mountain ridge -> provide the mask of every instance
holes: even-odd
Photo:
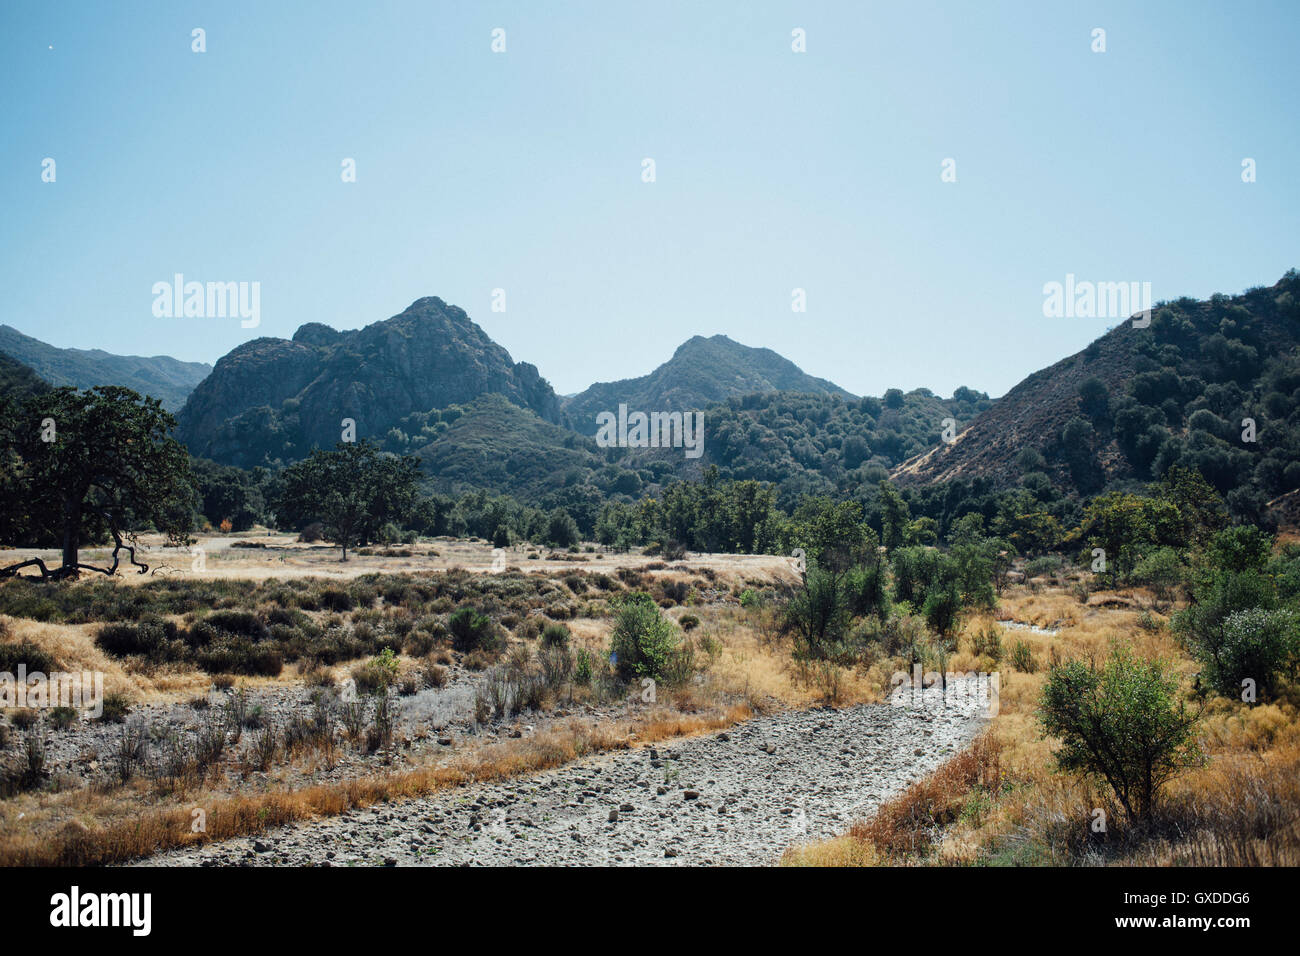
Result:
[[[159,399],[166,410],[175,412],[182,406],[192,391],[213,369],[205,363],[185,362],[166,355],[150,356],[120,355],[99,349],[60,348],[28,335],[6,324],[0,324],[0,351],[26,366],[52,386],[71,386],[83,389],[99,385],[122,385]]]
[[[595,417],[600,411],[614,411],[620,403],[641,410],[672,411],[699,410],[729,398],[758,393],[783,391],[811,394],[838,394],[850,400],[856,396],[832,382],[806,374],[792,362],[770,349],[746,346],[722,334],[707,337],[696,334],[678,346],[669,360],[643,376],[611,382],[598,382],[562,402],[575,430],[593,436],[597,429]]]

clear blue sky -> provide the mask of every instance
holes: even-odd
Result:
[[[1043,318],[1043,284],[1073,273],[1081,279],[1150,281],[1157,300],[1270,284],[1300,259],[1300,3],[829,3],[566,2],[58,3],[5,0],[0,7],[0,321],[54,344],[210,362],[255,335],[287,336],[308,320],[350,329],[394,315],[425,294],[460,305],[518,360],[532,361],[561,393],[650,371],[690,335],[719,333],[773,350],[859,394],[924,385],[944,395],[963,384],[999,395],[1028,373],[1080,348],[1105,330],[1104,320]],[[180,272],[189,279],[261,282],[262,326],[248,331],[233,319],[154,319],[151,286]],[[807,289],[808,313],[790,312],[792,288]],[[357,159],[357,183],[340,182],[342,158]],[[1257,160],[1258,182],[1241,183],[1242,158]],[[191,53],[192,28],[206,29],[207,53]],[[957,183],[940,182],[940,162],[957,160]],[[1107,53],[1090,51],[1092,28],[1106,29]],[[807,53],[791,52],[792,28],[806,29]],[[641,182],[642,158],[656,159],[657,183]],[[507,290],[507,313],[489,311],[495,287]],[[506,29],[507,53],[490,52],[494,27]],[[57,182],[41,182],[43,158],[57,160]]]

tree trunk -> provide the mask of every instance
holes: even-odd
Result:
[[[70,572],[75,571],[79,561],[79,549],[78,544],[81,525],[81,514],[80,501],[69,501],[64,502],[63,510],[64,524],[63,533],[62,568]]]

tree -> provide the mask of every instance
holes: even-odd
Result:
[[[39,557],[0,569],[0,577],[14,576],[22,567],[37,566],[46,580],[76,577],[79,569],[114,575],[122,550],[143,574],[149,566],[135,559],[135,530],[153,524],[174,545],[186,544],[197,497],[185,448],[168,436],[176,422],[159,401],[119,386],[98,386],[83,392],[66,386],[25,400],[15,408],[5,409],[0,424],[7,460],[0,472],[0,531],[6,539],[62,548],[62,565],[51,572]],[[101,568],[79,562],[79,548],[107,536],[114,540],[112,566]]]
[[[1148,820],[1164,783],[1200,758],[1194,735],[1198,717],[1176,698],[1176,684],[1165,662],[1138,659],[1126,648],[1118,645],[1100,668],[1094,661],[1070,661],[1051,667],[1039,704],[1038,719],[1045,734],[1061,738],[1062,747],[1054,753],[1059,771],[1076,772],[1106,780],[1131,820]]]
[[[664,617],[649,595],[639,592],[628,595],[618,602],[611,638],[611,652],[615,669],[621,679],[625,681],[635,678],[648,678],[658,681],[665,676],[671,657],[680,644],[673,623]]]
[[[333,451],[315,449],[308,458],[286,469],[279,511],[282,518],[292,524],[302,524],[315,520],[323,522],[327,539],[341,546],[343,562],[347,560],[347,548],[354,541],[372,540],[381,526],[387,522],[406,523],[414,513],[419,475],[418,458],[399,457],[382,453],[369,441],[354,443],[339,443]]]
[[[1105,384],[1099,377],[1091,376],[1080,385],[1078,391],[1081,409],[1094,423],[1098,423],[1109,418],[1110,410],[1109,391]]]
[[[906,534],[911,522],[910,512],[906,502],[894,486],[887,481],[881,481],[879,485],[881,504],[882,528],[882,542],[889,553],[906,543]]]
[[[567,547],[579,543],[580,533],[575,521],[563,507],[556,507],[547,515],[546,532],[546,543],[554,547]]]
[[[1114,581],[1125,579],[1141,555],[1154,546],[1177,544],[1182,530],[1182,517],[1174,504],[1163,499],[1149,498],[1117,492],[1109,492],[1095,498],[1086,506],[1084,519],[1078,533],[1088,548],[1101,548],[1105,551],[1106,570]]]

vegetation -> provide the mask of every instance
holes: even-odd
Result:
[[[176,422],[155,400],[118,386],[100,386],[85,392],[65,387],[29,397],[15,408],[0,409],[0,423],[5,451],[0,464],[0,539],[62,549],[62,564],[51,571],[38,557],[0,569],[0,576],[12,575],[23,567],[36,566],[44,578],[66,578],[86,569],[113,575],[123,550],[143,574],[147,566],[135,560],[132,531],[153,525],[175,543],[184,543],[191,524],[194,491],[186,452],[168,433]],[[114,542],[112,567],[102,569],[79,561],[80,548],[111,535]]]
[[[1075,660],[1052,667],[1041,699],[1040,720],[1045,732],[1061,739],[1062,747],[1055,753],[1058,769],[1098,776],[1109,784],[1131,819],[1149,819],[1164,784],[1179,771],[1194,764],[1200,756],[1193,739],[1197,719],[1177,697],[1177,685],[1165,662],[1137,660],[1129,650],[1119,647],[1102,665]]]
[[[347,548],[353,542],[366,543],[377,538],[381,528],[391,521],[408,521],[415,505],[419,465],[415,459],[382,455],[373,443],[363,442],[339,443],[333,451],[314,450],[308,458],[286,469],[284,476],[284,489],[278,506],[281,520],[298,527],[320,520],[327,538],[340,546],[343,561],[347,561]]]

